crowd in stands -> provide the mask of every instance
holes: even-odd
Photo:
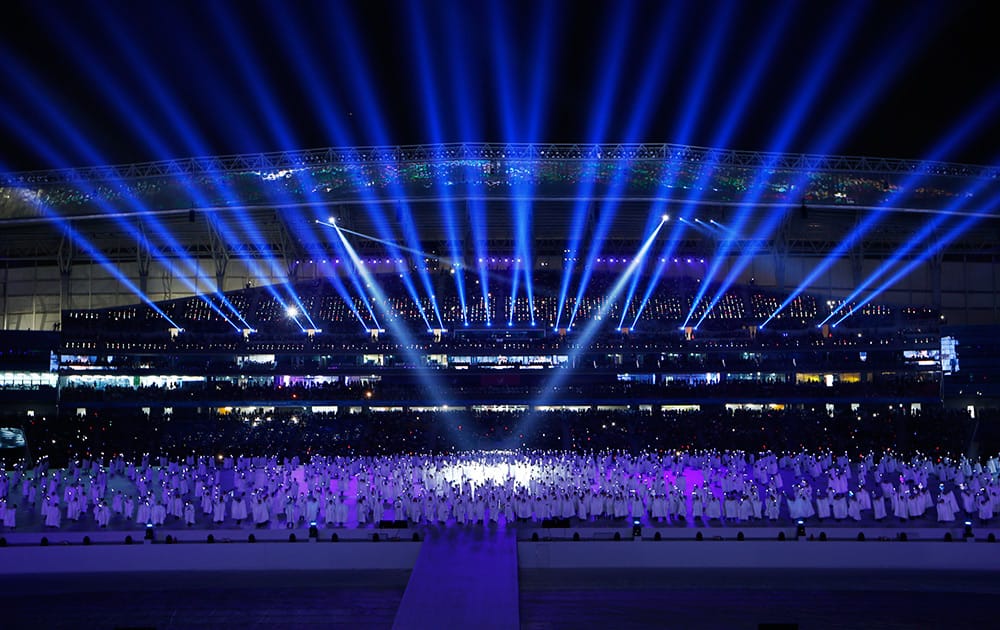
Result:
[[[912,374],[881,377],[876,381],[832,382],[828,384],[821,380],[797,382],[782,374],[715,381],[672,380],[656,383],[619,380],[615,373],[598,380],[580,375],[566,377],[556,386],[543,374],[511,375],[493,371],[472,372],[464,371],[432,375],[434,401],[520,402],[536,399],[544,393],[551,401],[575,402],[625,400],[654,402],[724,400],[728,402],[748,401],[835,400],[850,397],[855,400],[882,398],[895,400],[932,399],[938,395],[940,386],[936,379]],[[396,374],[347,384],[343,381],[285,385],[240,382],[236,379],[218,378],[202,382],[187,382],[180,385],[110,386],[99,388],[81,385],[64,386],[59,394],[62,403],[107,406],[129,403],[146,405],[159,403],[177,405],[203,403],[231,406],[254,400],[263,403],[307,401],[317,403],[355,403],[379,405],[417,402],[428,398],[428,384],[409,374]]]
[[[470,449],[511,448],[561,449],[582,452],[610,449],[636,453],[643,450],[712,449],[789,451],[803,448],[845,451],[853,454],[895,448],[907,452],[919,450],[936,456],[958,455],[969,450],[978,422],[991,422],[996,414],[982,413],[976,421],[963,412],[931,407],[916,411],[896,406],[878,405],[855,408],[843,407],[831,413],[821,406],[730,410],[720,406],[691,411],[583,410],[541,411],[403,411],[312,413],[306,408],[258,408],[252,411],[177,409],[166,415],[154,407],[149,415],[130,409],[88,409],[84,416],[71,409],[53,418],[34,418],[24,426],[29,450],[34,458],[45,456],[60,467],[75,456],[120,453],[133,458],[145,453],[161,453],[177,458],[194,452],[239,456],[379,455],[401,453],[453,452]]]
[[[705,316],[705,311],[712,300],[711,292],[694,305],[699,286],[692,277],[664,279],[643,306],[638,300],[606,302],[605,296],[621,271],[598,271],[592,275],[584,295],[559,300],[561,276],[550,272],[535,273],[533,280],[537,287],[530,302],[524,292],[511,300],[512,287],[502,278],[491,283],[486,297],[478,287],[467,286],[464,314],[454,281],[444,274],[437,278],[433,303],[427,295],[413,299],[396,272],[376,274],[384,301],[376,295],[352,297],[350,303],[319,280],[298,286],[297,316],[290,317],[287,305],[263,288],[250,288],[225,295],[183,298],[160,304],[163,311],[189,334],[234,334],[234,328],[252,327],[265,338],[292,336],[314,326],[327,332],[351,330],[360,334],[372,327],[390,328],[400,323],[418,333],[430,328],[461,329],[467,324],[473,327],[502,326],[511,321],[521,328],[536,325],[543,331],[552,331],[557,322],[568,326],[571,319],[577,327],[599,318],[610,331],[619,320],[628,326],[638,317],[637,328],[648,333],[674,332],[690,316],[692,323],[704,320],[700,329],[703,333],[743,329],[758,324],[776,311],[785,297],[750,285],[738,285],[725,292]],[[137,305],[98,311],[68,311],[63,328],[74,338],[82,335],[120,338],[122,334],[167,333],[161,318],[152,307]],[[768,325],[773,330],[807,330],[841,304],[833,300],[821,301],[811,295],[796,296]],[[857,310],[848,323],[852,329],[875,328],[921,321],[934,322],[937,316],[932,309],[893,309],[885,305],[871,304]],[[370,307],[378,315],[372,320]]]

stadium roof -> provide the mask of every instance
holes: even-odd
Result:
[[[406,202],[512,198],[515,186],[529,186],[536,200],[570,201],[578,199],[583,181],[593,181],[586,193],[594,198],[614,196],[635,201],[662,199],[684,203],[739,205],[752,196],[754,205],[830,207],[842,206],[935,210],[964,195],[972,180],[998,180],[998,167],[884,158],[769,153],[725,150],[669,144],[531,144],[463,143],[393,147],[328,148],[287,152],[196,158],[135,164],[5,174],[0,192],[0,217],[6,220],[101,217],[110,211],[135,214],[219,208],[288,207],[314,204],[395,203],[403,193]],[[988,199],[1000,183],[980,187],[976,194]],[[905,185],[918,175],[919,186]]]

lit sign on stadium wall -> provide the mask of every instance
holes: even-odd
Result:
[[[904,360],[909,363],[914,363],[919,366],[932,367],[936,367],[940,365],[940,360],[941,354],[939,350],[920,349],[922,350],[904,350],[903,353]]]
[[[941,348],[940,353],[942,370],[944,374],[951,374],[959,371],[959,362],[957,348],[959,344],[956,338],[949,336],[941,337]]]

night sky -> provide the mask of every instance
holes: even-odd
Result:
[[[0,64],[6,75],[0,105],[0,171],[108,163],[137,162],[195,155],[245,153],[342,145],[409,144],[439,141],[670,142],[739,149],[923,158],[977,107],[981,113],[964,140],[939,157],[958,162],[995,163],[1000,155],[1000,102],[994,98],[1000,87],[991,3],[983,2],[606,2],[344,2],[6,2],[0,24]],[[595,124],[605,103],[606,125]]]

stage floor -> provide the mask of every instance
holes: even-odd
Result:
[[[520,571],[520,627],[533,630],[591,627],[622,628],[714,628],[755,630],[762,623],[792,623],[803,629],[882,628],[886,629],[992,627],[995,617],[991,602],[1000,592],[998,576],[972,572],[744,571]],[[0,578],[0,605],[5,610],[3,628],[147,628],[238,627],[327,628],[331,627],[392,628],[410,572],[370,572],[204,573],[190,574],[162,573],[86,575]]]

